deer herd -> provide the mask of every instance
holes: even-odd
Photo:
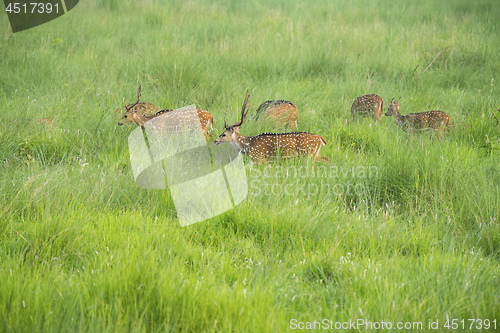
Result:
[[[320,155],[320,148],[326,144],[326,140],[321,136],[306,132],[268,133],[264,133],[254,136],[245,136],[240,133],[240,129],[246,119],[249,108],[249,96],[247,92],[241,111],[240,119],[230,126],[224,121],[224,132],[213,142],[217,145],[228,143],[241,152],[249,156],[254,164],[264,163],[279,158],[287,159],[301,156],[316,161],[329,162],[328,158]],[[139,87],[137,102],[125,105],[124,115],[117,125],[133,123],[144,128],[145,122],[168,112],[174,112],[176,117],[180,120],[188,114],[190,118],[196,113],[204,135],[208,141],[213,137],[210,131],[214,129],[214,117],[210,112],[197,108],[173,110],[169,109],[161,110],[157,107],[149,103],[140,102],[141,94],[141,87]],[[443,111],[431,111],[401,115],[399,111],[399,100],[392,99],[385,116],[393,116],[397,125],[408,134],[424,131],[435,131],[438,138],[442,137],[445,130],[452,125],[450,116]],[[276,126],[294,129],[298,128],[298,109],[294,103],[284,100],[269,100],[261,104],[257,109],[253,121],[261,120],[268,121]],[[384,101],[379,95],[371,94],[355,98],[351,108],[352,119],[356,121],[360,117],[371,117],[377,125],[384,114]]]

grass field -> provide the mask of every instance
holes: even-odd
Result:
[[[59,19],[13,35],[6,16],[0,14],[0,332],[167,332],[281,332],[326,322],[334,328],[337,323],[368,321],[373,324],[344,327],[344,331],[385,331],[389,322],[395,331],[429,331],[431,321],[435,332],[500,330],[500,134],[490,111],[500,104],[500,8],[496,0],[408,1],[259,1],[147,1],[87,0]],[[192,104],[214,113],[217,138],[225,122],[236,122],[247,88],[251,94],[251,112],[266,99],[289,99],[300,108],[299,130],[322,135],[328,142],[321,152],[331,163],[312,166],[301,160],[247,168],[249,196],[232,211],[181,229],[169,191],[144,190],[135,185],[130,166],[127,138],[134,126],[118,127],[116,109],[135,100],[138,84],[142,84],[142,100],[168,109]],[[445,110],[457,125],[440,140],[431,135],[409,136],[396,126],[393,117],[384,117],[377,127],[369,118],[356,125],[350,121],[350,107],[355,97],[374,92],[388,101],[400,97],[401,114],[431,110]],[[249,121],[241,129],[242,134],[255,135],[267,129]],[[52,118],[56,124],[53,129],[35,123],[34,118]]]

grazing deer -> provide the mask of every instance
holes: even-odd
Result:
[[[384,100],[379,96],[375,94],[371,94],[367,95],[361,96],[355,99],[351,107],[351,113],[353,120],[356,120],[357,116],[364,117],[372,117],[376,124],[382,117],[384,113]]]
[[[256,136],[246,137],[238,133],[243,123],[248,112],[247,106],[249,98],[248,91],[241,110],[241,119],[229,127],[225,122],[225,131],[213,142],[217,145],[225,143],[229,143],[238,150],[249,155],[253,163],[266,162],[279,156],[283,158],[293,158],[300,155],[326,162],[330,159],[326,157],[320,156],[320,148],[324,145],[326,145],[326,141],[323,137],[309,133],[303,132],[281,133],[264,133]]]
[[[255,119],[258,121],[262,114],[265,120],[271,121],[279,125],[285,126],[286,125],[290,128],[297,128],[298,124],[298,119],[299,115],[298,110],[295,104],[289,101],[283,100],[268,100],[261,104],[257,109],[255,115]]]
[[[437,137],[441,138],[445,129],[446,129],[450,126],[451,120],[449,115],[441,111],[430,111],[419,113],[414,113],[403,116],[399,114],[399,101],[395,101],[392,98],[389,108],[385,115],[388,116],[394,116],[397,125],[402,128],[405,132],[409,132],[431,130],[437,131]]]
[[[213,130],[214,126],[214,120],[212,114],[204,110],[197,108],[173,110],[168,109],[164,110],[160,110],[155,106],[149,103],[139,103],[141,95],[141,87],[138,88],[138,98],[137,102],[125,106],[126,111],[123,117],[117,124],[121,126],[127,123],[132,122],[144,129],[144,123],[149,120],[159,116],[167,112],[173,112],[179,115],[180,118],[185,117],[189,114],[191,116],[193,110],[196,110],[201,126],[203,132],[206,138],[209,139],[213,136],[209,132],[209,130]]]

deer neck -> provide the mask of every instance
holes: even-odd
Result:
[[[135,124],[138,126],[144,127],[144,123],[147,119],[144,118],[144,116],[138,113],[134,113],[136,114],[133,114],[132,118]]]
[[[246,153],[250,147],[250,145],[251,141],[249,137],[246,137],[238,133],[234,133],[234,137],[231,143],[231,145],[239,151]]]
[[[405,117],[401,115],[400,116],[399,110],[393,110],[393,116],[395,120],[397,125],[401,127],[403,127],[403,126],[405,122]]]

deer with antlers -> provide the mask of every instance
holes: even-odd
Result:
[[[211,139],[212,135],[209,131],[214,129],[214,120],[213,116],[210,112],[197,108],[191,108],[175,110],[168,109],[160,110],[155,106],[149,103],[140,103],[141,93],[141,86],[139,86],[137,102],[125,106],[126,111],[122,118],[117,125],[121,126],[127,123],[132,122],[144,129],[144,123],[167,112],[174,112],[179,118],[192,116],[192,111],[195,110],[200,122],[202,131],[207,139]]]
[[[248,91],[241,110],[241,119],[229,127],[225,121],[225,131],[213,142],[217,145],[225,143],[229,143],[238,150],[246,154],[251,158],[253,163],[266,162],[278,157],[285,158],[292,158],[300,156],[304,156],[326,162],[330,159],[326,157],[320,156],[320,148],[326,144],[326,140],[321,136],[305,132],[279,133],[264,133],[259,135],[248,137],[244,136],[239,133],[240,128],[243,123],[248,112],[247,106],[249,98]]]
[[[403,129],[406,133],[421,131],[432,130],[437,132],[437,137],[441,138],[445,129],[449,128],[451,121],[450,116],[444,112],[440,111],[430,111],[419,113],[414,113],[403,116],[399,112],[399,100],[395,102],[393,98],[385,115],[388,116],[394,116],[397,125]]]
[[[382,117],[384,113],[384,100],[379,96],[375,94],[371,94],[367,95],[361,96],[355,99],[351,107],[351,114],[354,121],[358,117],[372,117],[376,124]]]
[[[295,104],[289,101],[285,100],[268,100],[261,104],[257,109],[255,115],[255,120],[259,120],[262,115],[264,120],[273,122],[280,126],[287,126],[290,128],[297,128],[298,124],[298,119],[299,115],[298,110]]]

